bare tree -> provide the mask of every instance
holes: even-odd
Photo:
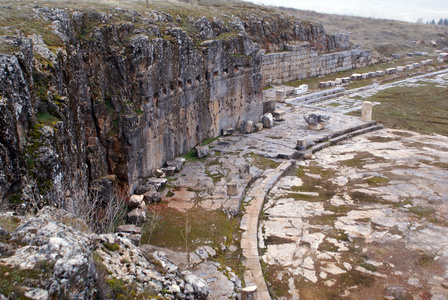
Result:
[[[148,231],[148,244],[150,244],[153,232],[154,232],[158,224],[159,216],[160,215],[158,207],[155,205],[153,205],[151,210],[149,214],[147,214],[147,227],[146,227]]]

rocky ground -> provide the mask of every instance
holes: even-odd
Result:
[[[98,235],[90,233],[84,223],[67,213],[48,208],[41,210],[36,216],[16,217],[9,214],[1,214],[0,244],[1,288],[6,297],[24,296],[33,299],[63,296],[67,292],[84,299],[100,292],[107,296],[138,297],[233,299],[238,297],[244,282],[240,241],[239,221],[249,202],[248,189],[253,189],[258,179],[265,179],[283,162],[297,157],[296,140],[317,140],[336,132],[364,124],[359,118],[341,114],[360,106],[362,98],[375,92],[367,91],[359,94],[325,101],[307,107],[277,103],[275,108],[285,113],[273,123],[273,127],[246,134],[238,132],[210,141],[205,147],[210,154],[201,160],[190,156],[181,171],[169,177],[161,203],[148,206],[148,221],[144,224],[140,246],[136,246],[135,236],[121,233]],[[408,131],[384,129],[353,138],[315,153],[310,160],[299,160],[296,167],[280,180],[270,192],[260,218],[259,247],[263,269],[273,298],[286,299],[322,299],[326,298],[367,299],[448,299],[448,240],[447,236],[448,184],[448,138],[438,135],[423,135]],[[331,117],[327,127],[320,131],[309,130],[303,116],[322,112]],[[427,80],[446,86],[446,76]],[[178,225],[181,232],[165,230]],[[182,234],[192,235],[186,243]],[[150,235],[151,221],[156,228]],[[191,233],[184,230],[191,225]]]

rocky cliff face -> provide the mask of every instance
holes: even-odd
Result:
[[[44,30],[51,33],[54,43],[46,41],[38,34],[1,37],[0,74],[0,197],[7,199],[17,208],[27,209],[31,206],[40,207],[52,199],[60,199],[61,194],[69,197],[75,193],[87,193],[89,188],[97,188],[102,196],[115,189],[133,190],[140,179],[150,176],[154,170],[170,160],[187,152],[200,142],[218,136],[224,127],[238,127],[246,120],[257,121],[262,112],[262,82],[260,49],[271,51],[282,50],[285,44],[306,41],[321,51],[332,51],[349,48],[346,36],[328,36],[320,25],[298,21],[280,16],[241,15],[222,21],[218,18],[176,18],[161,12],[139,13],[116,8],[106,13],[85,13],[34,7],[32,18],[48,25]]]

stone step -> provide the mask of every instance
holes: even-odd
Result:
[[[377,125],[376,120],[368,123],[358,126],[350,128],[346,130],[338,132],[334,134],[320,139],[315,141],[314,140],[315,144],[302,151],[298,151],[298,155],[303,158],[306,154],[310,153],[314,153],[319,151],[330,146],[353,137],[385,128],[383,125]]]

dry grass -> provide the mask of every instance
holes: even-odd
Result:
[[[349,34],[350,40],[354,45],[360,44],[363,48],[372,49],[381,56],[389,56],[393,53],[406,53],[419,51],[432,53],[435,49],[441,49],[448,46],[448,26],[443,26],[420,24],[398,21],[379,19],[318,13],[311,11],[306,11],[287,8],[278,8],[279,11],[290,14],[300,19],[310,21],[321,23],[329,34],[345,33]],[[431,40],[438,41],[438,46],[434,48],[431,44]],[[416,40],[417,44],[409,43]]]

